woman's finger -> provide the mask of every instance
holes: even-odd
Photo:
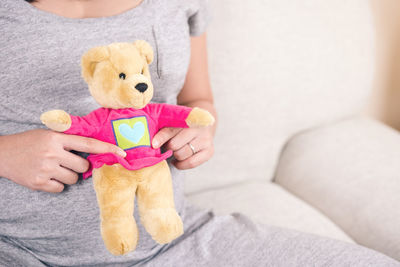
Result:
[[[183,129],[179,128],[163,128],[153,137],[152,144],[153,148],[159,148],[163,145],[169,140],[176,135]]]
[[[89,162],[85,159],[81,157],[70,152],[65,151],[61,154],[61,158],[60,165],[73,171],[78,173],[82,173],[86,172],[89,168]]]
[[[176,151],[182,148],[194,139],[198,134],[198,130],[196,129],[184,129],[181,131],[173,137],[167,142],[165,147],[169,150]]]
[[[69,169],[59,166],[59,168],[57,168],[52,176],[56,180],[61,183],[71,185],[76,183],[78,179],[78,174],[75,172]]]
[[[214,152],[213,147],[211,147],[197,153],[190,157],[182,161],[175,161],[174,164],[176,168],[182,170],[191,169],[196,167],[209,160],[212,156]]]
[[[91,138],[73,135],[64,135],[64,149],[69,150],[73,150],[87,153],[98,154],[111,153],[116,154],[122,157],[126,157],[126,152],[122,149],[115,145],[105,142],[104,142]]]
[[[183,147],[176,151],[174,151],[174,156],[178,161],[182,161],[194,155],[194,154],[195,153],[193,152],[197,153],[207,148],[208,147],[212,146],[211,142],[202,138],[194,138],[194,139],[184,145]],[[194,152],[192,149],[190,146],[191,144],[194,150]]]
[[[50,180],[49,180],[42,186],[41,186],[40,190],[43,191],[53,193],[59,193],[63,191],[64,189],[64,184],[60,183],[60,182],[53,179]]]

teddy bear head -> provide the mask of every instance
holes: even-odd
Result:
[[[91,94],[97,102],[103,107],[116,109],[129,108],[141,109],[149,103],[153,96],[153,87],[149,70],[149,65],[153,60],[153,48],[145,41],[140,40],[133,43],[116,43],[106,46],[96,47],[91,49],[82,56],[82,76],[87,83]]]

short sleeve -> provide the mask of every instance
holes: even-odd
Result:
[[[205,32],[209,22],[211,19],[210,11],[209,6],[209,1],[207,0],[190,0],[192,3],[189,13],[188,20],[189,27],[191,36],[198,36],[204,33]]]
[[[82,117],[70,115],[71,119],[71,127],[63,133],[89,137],[93,137],[98,134],[99,129],[103,126],[110,110],[104,108],[100,108]]]
[[[188,118],[189,114],[193,109],[190,107],[175,105],[155,103],[149,103],[144,109],[150,116],[158,122],[158,128],[160,129],[166,127],[187,128],[189,127],[186,122],[187,117]]]

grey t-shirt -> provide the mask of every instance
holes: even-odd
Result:
[[[90,95],[86,84],[80,76],[80,59],[82,54],[90,48],[115,42],[132,42],[138,39],[147,40],[155,49],[155,59],[150,68],[155,91],[154,102],[176,103],[176,98],[183,85],[190,59],[190,36],[199,35],[204,32],[208,17],[205,0],[145,0],[137,7],[119,15],[101,18],[75,19],[65,18],[39,10],[22,0],[0,0],[0,91],[0,136],[42,127],[39,117],[42,112],[51,109],[63,109],[74,115],[84,115],[99,107]],[[139,224],[140,236],[139,244],[136,251],[124,257],[114,257],[106,251],[100,236],[98,207],[91,179],[79,182],[75,185],[69,186],[60,194],[31,191],[4,178],[0,178],[0,241],[9,242],[32,254],[37,258],[49,265],[72,265],[126,262],[137,262],[151,257],[164,248],[155,243]],[[184,216],[183,178],[181,173],[172,167],[176,208]]]

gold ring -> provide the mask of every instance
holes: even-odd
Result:
[[[189,146],[193,153],[193,155],[196,154],[196,150],[195,149],[191,143],[188,143]]]

